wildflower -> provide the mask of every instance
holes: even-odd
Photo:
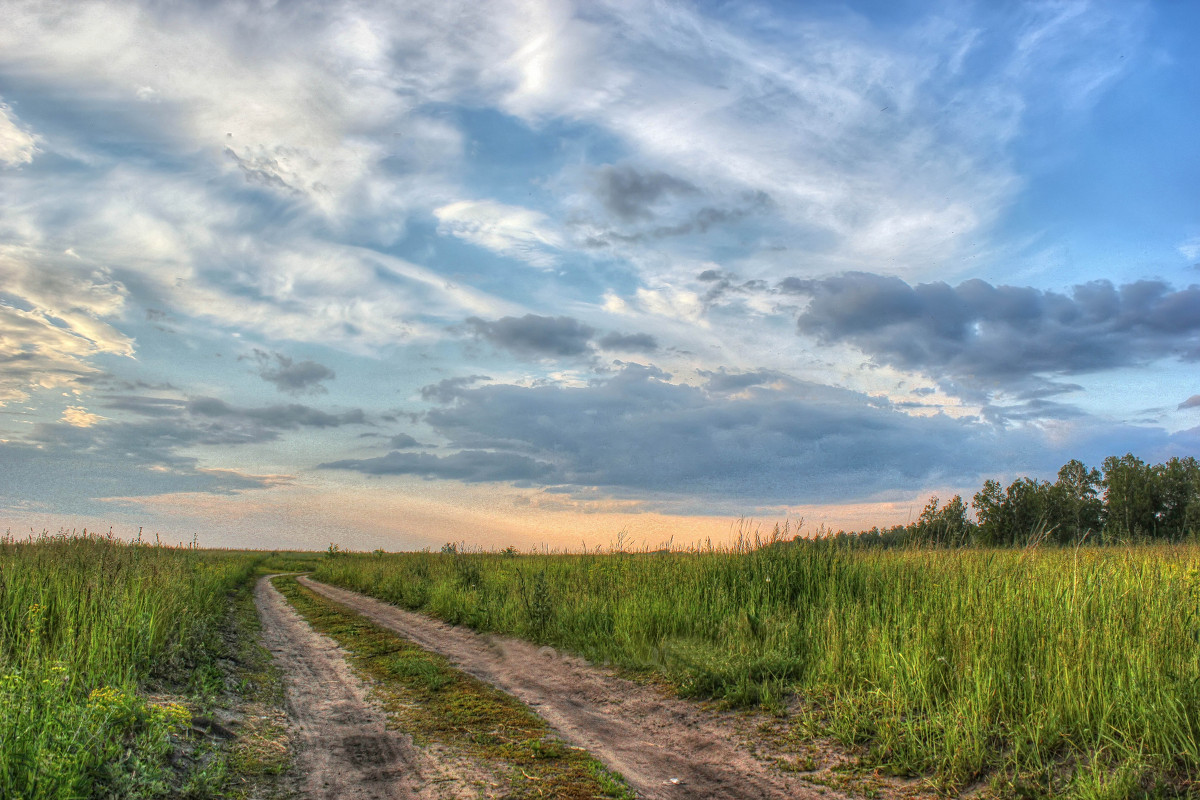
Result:
[[[95,689],[90,693],[88,705],[92,710],[104,711],[114,706],[121,704],[124,700],[125,696],[120,690],[110,686],[106,686]]]
[[[27,614],[29,622],[28,631],[31,635],[37,633],[37,629],[39,614],[45,609],[40,603],[34,603],[29,608]]]
[[[191,712],[181,704],[168,702],[152,706],[152,712],[160,721],[173,728],[185,728],[191,723]]]

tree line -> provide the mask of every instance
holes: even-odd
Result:
[[[1005,488],[997,480],[987,480],[968,505],[958,494],[943,505],[936,496],[930,498],[917,520],[909,524],[848,533],[841,531],[831,538],[848,543],[889,546],[912,544],[931,546],[1024,546],[1036,543],[1109,543],[1139,541],[1177,541],[1200,534],[1200,464],[1195,457],[1173,458],[1161,464],[1149,464],[1131,454],[1106,457],[1100,469],[1089,468],[1078,460],[1071,460],[1059,470],[1056,482],[1020,477]]]

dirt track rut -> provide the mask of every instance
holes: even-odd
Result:
[[[265,577],[255,587],[255,601],[262,621],[263,641],[285,676],[287,710],[296,745],[296,770],[301,779],[303,796],[315,800],[405,800],[474,795],[474,791],[455,791],[465,784],[428,754],[415,747],[407,735],[386,728],[386,713],[367,699],[368,687],[351,671],[340,648],[333,641],[313,631]]]
[[[640,797],[650,800],[685,798],[759,799],[831,797],[782,773],[752,755],[738,740],[728,716],[705,711],[656,689],[625,680],[574,657],[564,657],[521,640],[492,635],[482,635],[353,592],[300,577],[304,585],[429,650],[442,654],[457,668],[491,684],[528,704],[569,742],[582,747],[623,775]]]

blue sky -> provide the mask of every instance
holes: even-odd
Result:
[[[1128,450],[1150,461],[1200,453],[1200,151],[1195,147],[1200,59],[1188,37],[1200,24],[1200,8],[1184,2],[895,3],[441,2],[6,3],[0,44],[0,525],[14,530],[85,526],[228,546],[425,547],[451,539],[496,546],[608,544],[618,533],[650,543],[726,537],[735,518],[855,527],[909,520],[929,494],[973,493],[985,478],[1049,477],[1070,457],[1091,464]]]

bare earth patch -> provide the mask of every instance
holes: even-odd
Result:
[[[349,591],[300,577],[301,584],[431,651],[444,655],[455,667],[514,696],[530,706],[568,741],[585,749],[622,775],[640,796],[649,800],[680,798],[827,798],[834,793],[779,770],[755,756],[740,738],[735,715],[709,712],[651,686],[639,685],[573,657],[565,657],[525,641],[470,631]]]
[[[255,588],[255,601],[262,619],[263,643],[271,652],[286,681],[286,705],[296,751],[296,767],[306,799],[371,800],[475,796],[469,785],[475,778],[451,773],[449,764],[436,761],[433,755],[414,746],[410,737],[387,727],[387,713],[368,699],[370,688],[349,667],[342,652],[333,641],[313,631],[264,577]]]

